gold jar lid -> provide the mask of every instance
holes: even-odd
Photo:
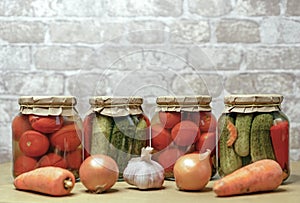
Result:
[[[58,116],[56,115],[70,116],[75,115],[73,114],[78,112],[74,108],[77,103],[76,98],[72,96],[21,96],[18,100],[18,102],[20,106],[20,112],[23,114],[31,114],[43,116]]]
[[[208,95],[196,95],[194,96],[163,96],[157,97],[156,104],[157,102],[157,110],[160,111],[178,111],[176,112],[183,111],[189,111],[193,112],[202,111],[211,111],[210,102],[211,104],[212,98],[212,97]]]
[[[233,112],[243,113],[262,112],[266,112],[279,111],[280,109],[280,104],[281,104],[283,100],[283,96],[278,94],[251,94],[239,95],[238,94],[234,95],[224,96],[225,111],[226,113]]]
[[[143,112],[141,105],[143,104],[143,98],[138,96],[120,97],[98,96],[96,96],[89,99],[89,104],[90,102],[91,107],[88,113],[96,112],[102,115],[111,116],[116,116],[114,117],[120,116],[135,115],[142,114]]]

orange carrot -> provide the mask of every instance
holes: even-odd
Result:
[[[250,193],[262,191],[268,191],[275,190],[282,182],[282,170],[280,166],[276,161],[269,159],[263,159],[250,164],[243,167],[226,176],[221,179],[216,181],[213,186],[213,190],[217,196],[229,196]]]
[[[15,178],[14,183],[16,189],[20,190],[24,190],[42,193],[54,196],[61,196],[68,195],[74,187],[75,183],[75,178],[73,174],[68,170],[57,167],[48,166],[50,167],[44,167],[40,168],[24,173],[20,175]]]
[[[235,126],[232,122],[228,121],[227,126],[227,128],[230,133],[229,137],[227,141],[227,143],[226,141],[228,147],[231,147],[237,138],[237,130]]]

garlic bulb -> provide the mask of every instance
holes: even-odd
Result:
[[[158,163],[152,160],[151,159],[151,154],[150,154],[153,149],[154,148],[148,147],[144,148],[142,148],[141,157],[136,158],[132,158],[128,163],[128,164],[123,173],[123,177],[126,182],[131,185],[133,185],[141,189],[161,188],[164,181],[164,168]]]

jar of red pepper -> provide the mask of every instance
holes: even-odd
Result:
[[[226,175],[250,163],[263,159],[272,159],[277,161],[283,170],[283,180],[287,179],[290,173],[289,160],[289,121],[287,117],[282,111],[280,106],[283,100],[283,95],[271,94],[263,95],[259,94],[255,95],[250,95],[232,95],[224,97],[225,109],[218,121],[219,151],[218,171],[220,176]]]
[[[81,143],[82,137],[82,122],[75,108],[76,102],[75,97],[55,96],[25,96],[19,98],[20,112],[12,121],[12,141],[13,163],[13,176],[15,177],[23,173],[39,167],[54,166],[68,169],[78,178],[79,176],[78,171],[83,159],[83,152]]]
[[[165,168],[165,177],[168,179],[173,179],[173,167],[177,159],[181,156],[188,153],[204,153],[208,148],[211,152],[212,176],[214,176],[216,172],[216,126],[217,124],[215,116],[212,114],[210,104],[212,98],[207,95],[199,95],[195,96],[164,96],[158,97],[156,101],[157,105],[156,112],[151,120],[151,144],[154,149],[153,159],[160,163]]]

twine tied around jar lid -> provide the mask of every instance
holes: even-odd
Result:
[[[279,111],[281,110],[280,106],[283,100],[283,96],[278,94],[247,94],[243,95],[233,95],[225,96],[224,99],[225,108],[224,111],[226,113],[234,112],[239,113],[245,113],[262,112],[266,112]]]
[[[122,97],[97,96],[96,96],[89,99],[89,104],[90,102],[91,107],[88,113],[96,112],[102,115],[111,116],[120,116],[135,115],[142,114],[143,112],[141,105],[143,104],[143,98],[138,96]]]
[[[56,116],[60,115],[65,116],[71,116],[78,113],[77,112],[75,108],[74,108],[77,103],[76,98],[72,96],[21,96],[18,100],[19,106],[20,104],[20,109],[19,111],[23,114],[32,114],[42,116]]]
[[[207,95],[196,95],[194,96],[163,96],[157,97],[156,101],[157,105],[156,111],[169,111],[174,112],[187,111],[192,112],[207,111],[211,111],[211,109],[210,104],[212,99],[211,96]]]

